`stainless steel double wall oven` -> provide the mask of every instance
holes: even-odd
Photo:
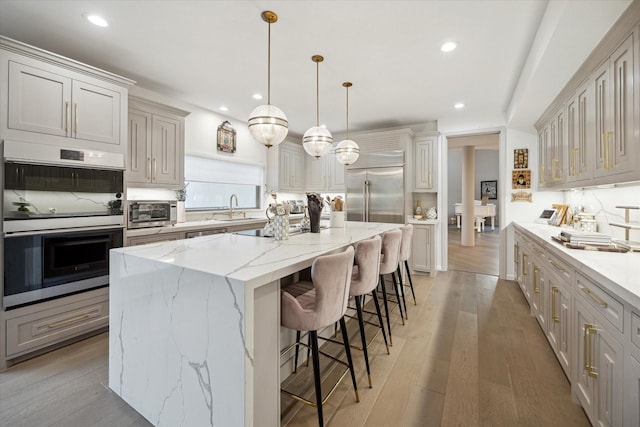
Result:
[[[124,163],[118,155],[93,151],[69,150],[44,147],[41,153],[25,152],[24,144],[4,140],[3,232],[4,284],[3,307],[7,309],[109,285],[109,249],[123,246],[124,217],[122,200]]]

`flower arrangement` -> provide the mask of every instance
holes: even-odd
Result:
[[[189,184],[188,182],[187,184],[185,184],[183,188],[176,190],[175,189],[177,201],[186,201],[187,193],[187,188]]]
[[[274,200],[274,203],[270,203],[267,209],[268,213],[279,216],[289,215],[291,213],[292,207],[288,202],[284,202],[280,203],[277,200],[277,195],[275,191],[271,191],[271,196]]]
[[[331,199],[330,196],[326,196],[326,199],[329,204],[330,208],[331,211],[336,212],[341,212],[345,210],[345,204],[343,200],[342,201],[342,196],[339,195]]]

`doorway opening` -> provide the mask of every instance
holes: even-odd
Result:
[[[500,207],[501,199],[498,185],[500,181],[500,132],[496,131],[477,135],[459,135],[447,137],[447,190],[446,222],[447,236],[447,269],[489,275],[499,276],[500,240]],[[473,196],[471,223],[465,223],[462,218],[469,206],[469,201],[463,205],[463,196],[467,198]],[[463,147],[473,147],[472,156],[464,158]],[[472,182],[462,176],[466,172],[471,174]],[[463,185],[469,187],[463,189]]]

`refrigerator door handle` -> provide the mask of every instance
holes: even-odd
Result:
[[[365,180],[363,184],[364,186],[364,220],[365,222],[369,222],[369,199],[370,195],[369,190],[369,181]]]

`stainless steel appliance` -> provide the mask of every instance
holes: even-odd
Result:
[[[5,140],[1,142],[3,162],[3,183],[2,192],[3,214],[3,307],[6,309],[109,285],[109,250],[123,246],[124,214],[122,207],[122,197],[124,181],[124,157],[120,154],[88,150],[69,149],[21,141]]]
[[[357,162],[347,167],[345,172],[347,220],[352,221],[396,223],[404,223],[404,152],[400,151],[377,153],[367,153],[361,154]]]
[[[177,221],[177,201],[172,200],[170,201],[130,201],[128,204],[128,228],[134,228],[155,227],[175,224]]]
[[[4,284],[3,305],[5,309],[49,299],[90,289],[109,285],[109,249],[123,247],[123,227],[113,227],[111,228],[55,231],[42,233],[18,233],[6,235],[4,241]]]

